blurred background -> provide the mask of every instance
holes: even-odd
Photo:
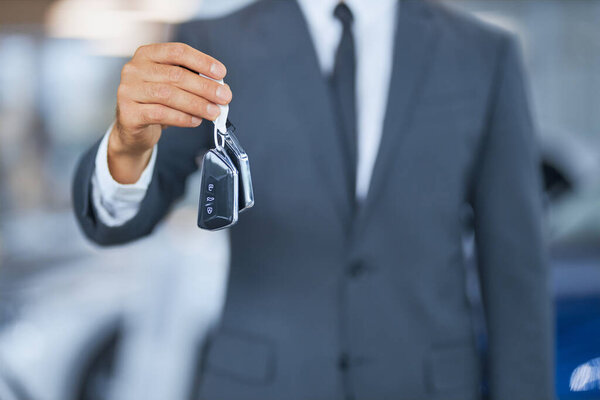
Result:
[[[221,308],[227,269],[228,240],[225,232],[207,233],[195,228],[198,178],[191,179],[187,196],[152,237],[132,244],[104,250],[87,243],[78,229],[70,207],[70,183],[78,157],[106,131],[113,118],[120,68],[140,44],[168,40],[173,24],[191,19],[223,15],[248,3],[244,0],[1,0],[0,11],[0,399],[184,399],[192,391],[197,378],[199,350],[205,333]],[[556,391],[561,399],[600,399],[598,384],[587,386],[584,391],[570,391],[569,380],[574,368],[600,355],[600,0],[445,0],[450,4],[516,33],[520,39],[528,71],[543,160],[540,168],[544,175],[557,333]],[[477,278],[471,278],[471,300],[478,305]],[[465,234],[465,253],[472,253],[472,240]]]

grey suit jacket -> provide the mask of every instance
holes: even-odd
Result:
[[[264,0],[221,19],[189,22],[180,26],[177,39],[216,57],[228,67],[228,80],[235,93],[230,116],[252,161],[256,203],[230,231],[232,259],[223,319],[206,347],[199,397],[211,400],[480,399],[482,371],[486,371],[491,399],[517,400],[552,399],[553,393],[551,312],[540,220],[541,199],[535,144],[518,51],[513,40],[504,33],[427,1],[407,0],[400,8],[389,99],[382,141],[366,203],[354,214],[328,91],[302,13],[294,0]],[[85,235],[101,245],[124,243],[149,234],[184,191],[185,180],[198,168],[196,160],[212,143],[212,124],[205,123],[195,130],[171,128],[163,134],[153,179],[138,215],[121,227],[106,227],[97,217],[90,199],[90,184],[97,144],[82,157],[74,182],[74,208]],[[461,245],[462,211],[466,203],[474,210],[478,261],[488,333],[488,358],[481,362],[466,294],[464,259]]]

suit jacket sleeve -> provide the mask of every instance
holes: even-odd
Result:
[[[475,173],[473,203],[478,260],[483,302],[488,331],[488,364],[490,399],[553,399],[553,330],[547,266],[542,226],[542,196],[537,152],[531,116],[529,110],[518,47],[513,39],[503,39],[489,109],[488,129],[482,143],[479,163]]]
[[[187,177],[198,169],[197,158],[202,156],[209,147],[212,139],[212,125],[210,121],[204,121],[198,128],[181,128],[171,127],[164,130],[159,141],[156,162],[151,182],[137,214],[123,225],[115,227],[106,226],[96,214],[91,197],[91,180],[95,166],[95,158],[100,141],[90,148],[80,160],[77,167],[72,187],[73,206],[76,217],[83,231],[88,238],[100,245],[122,244],[150,234],[154,228],[168,212],[175,201],[183,195]],[[175,36],[175,41],[186,42],[196,47],[189,39],[193,36],[187,33],[187,25],[181,25]],[[194,37],[201,43],[206,43],[208,38],[196,29]],[[205,45],[200,50],[210,54]]]

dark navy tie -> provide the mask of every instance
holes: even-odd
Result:
[[[334,68],[330,81],[332,92],[332,97],[340,132],[346,160],[350,195],[354,200],[355,193],[357,162],[357,140],[356,117],[356,92],[355,88],[356,74],[356,65],[355,46],[352,31],[353,16],[351,11],[345,3],[341,2],[334,8],[334,16],[341,22],[343,29],[341,39],[336,54]]]

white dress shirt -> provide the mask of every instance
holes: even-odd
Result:
[[[356,188],[356,195],[359,202],[366,197],[379,147],[386,109],[392,66],[397,0],[345,0],[354,15],[353,31],[355,42],[357,65],[357,126],[358,138],[357,148],[358,154]],[[136,215],[151,181],[157,152],[161,142],[154,147],[151,160],[138,181],[133,184],[120,184],[113,179],[109,171],[107,160],[108,137],[112,126],[105,135],[99,147],[95,163],[95,170],[92,180],[92,201],[99,217],[107,226],[120,226]],[[316,51],[318,60],[324,75],[329,75],[333,71],[335,55],[342,31],[341,22],[334,17],[333,10],[340,0],[297,0],[304,14]]]

